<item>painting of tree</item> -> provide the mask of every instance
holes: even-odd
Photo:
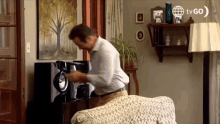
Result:
[[[38,35],[38,59],[61,60],[65,60],[76,59],[77,57],[77,47],[68,37],[70,31],[76,24],[77,26],[77,0],[37,0],[38,4]]]

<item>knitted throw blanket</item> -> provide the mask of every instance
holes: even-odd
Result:
[[[153,98],[149,98],[135,95],[129,95],[127,96],[123,96],[116,98],[102,106],[90,109],[79,111],[72,117],[71,122],[73,124],[157,124],[158,122],[162,124],[177,124],[176,122],[175,111],[175,107],[173,102],[171,98],[164,96],[157,97]]]

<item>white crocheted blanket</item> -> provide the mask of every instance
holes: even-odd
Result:
[[[105,105],[90,109],[79,111],[72,117],[71,122],[73,124],[157,124],[157,122],[164,124],[177,124],[176,122],[175,111],[175,107],[173,102],[171,98],[164,96],[157,97],[153,98],[149,98],[135,95],[131,95],[127,96],[122,96],[114,99],[106,104]]]

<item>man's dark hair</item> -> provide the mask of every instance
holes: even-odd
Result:
[[[74,26],[70,32],[69,37],[70,40],[72,40],[77,37],[79,37],[79,38],[82,42],[86,42],[87,35],[88,36],[90,36],[97,35],[94,30],[87,26],[83,24],[78,24],[80,25],[76,25],[75,28]]]

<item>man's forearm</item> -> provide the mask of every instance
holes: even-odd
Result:
[[[89,82],[88,77],[87,79],[87,74],[83,73],[80,78],[80,82],[84,83]]]

